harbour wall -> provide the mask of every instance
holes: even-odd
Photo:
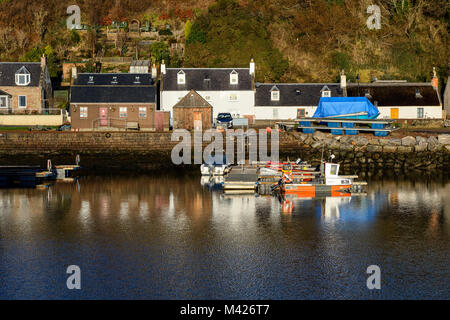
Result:
[[[81,157],[81,165],[88,170],[106,171],[113,172],[117,170],[130,171],[150,170],[175,167],[171,160],[172,148],[180,142],[171,141],[171,133],[142,132],[11,132],[0,132],[0,165],[19,165],[40,164],[45,166],[48,158],[55,164],[73,164],[78,153]],[[365,136],[336,136],[320,132],[312,134],[304,134],[296,132],[280,132],[279,137],[279,150],[280,158],[294,160],[300,158],[318,165],[322,156],[327,160],[331,154],[335,155],[334,161],[342,164],[344,170],[353,171],[378,169],[417,170],[448,170],[450,166],[450,135],[446,134],[427,137],[415,137],[409,136],[401,138],[381,138]],[[191,166],[176,166],[177,169]],[[207,146],[210,142],[204,142],[203,147]],[[270,151],[270,137],[268,137],[269,147]]]

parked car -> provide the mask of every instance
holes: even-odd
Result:
[[[232,128],[233,126],[233,119],[230,113],[219,113],[217,117],[215,122],[215,126],[221,126],[225,128]]]

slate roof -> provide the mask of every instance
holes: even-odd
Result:
[[[93,85],[98,86],[102,85],[113,86],[119,86],[142,85],[154,85],[154,82],[152,78],[150,73],[134,73],[136,74],[130,73],[79,73],[73,83],[74,86],[83,85]]]
[[[343,94],[339,84],[322,83],[312,84],[290,84],[280,83],[274,84],[257,84],[256,87],[255,106],[266,106],[270,107],[279,106],[290,106],[294,107],[309,106],[317,106],[322,95],[322,89],[327,86],[331,92],[331,97],[342,97]],[[279,101],[271,101],[271,91],[274,86],[280,90],[280,97]]]
[[[369,95],[367,97],[374,105],[381,106],[393,106],[397,107],[408,106],[439,106],[441,105],[438,93],[432,86],[431,84],[423,83],[373,83],[364,83],[359,85],[359,96],[366,96],[367,91]],[[354,83],[348,84],[347,91],[348,96],[358,96],[358,85]],[[416,91],[420,94],[421,98],[416,97]]]
[[[28,71],[30,72],[31,76],[31,80],[30,84],[23,87],[38,87],[40,82],[42,68],[39,62],[0,62],[0,86],[17,86],[15,82],[15,73],[25,66]]]
[[[166,74],[162,74],[162,90],[165,91],[189,90],[202,91],[234,91],[253,90],[253,80],[249,68],[166,68]],[[238,74],[238,84],[234,85],[230,85],[230,74],[234,69]],[[177,74],[181,69],[185,74],[185,84],[178,85],[177,80]]]
[[[79,73],[74,81],[71,90],[71,103],[156,103],[156,94],[154,82],[150,74],[112,73]]]
[[[208,107],[212,108],[211,104],[210,104],[202,97],[196,92],[192,90],[182,98],[174,107],[183,107],[187,108],[192,107]]]
[[[145,87],[139,86],[72,86],[71,91],[71,103],[155,103],[155,86],[150,86]]]

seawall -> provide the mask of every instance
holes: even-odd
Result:
[[[54,164],[73,164],[76,155],[80,154],[83,167],[89,170],[98,170],[111,171],[118,170],[133,171],[157,169],[174,167],[171,160],[171,151],[178,142],[171,142],[171,133],[133,132],[6,132],[0,132],[0,165],[23,164],[46,164],[47,159],[51,159]],[[353,170],[391,169],[440,170],[450,168],[450,138],[449,134],[428,137],[378,138],[366,136],[335,136],[319,132],[312,135],[293,132],[280,132],[280,156],[282,160],[288,157],[292,160],[299,158],[309,161],[315,164],[319,162],[323,153],[325,159],[332,153],[336,157],[334,161],[342,164],[344,169]],[[210,142],[204,142],[203,147],[207,146]]]

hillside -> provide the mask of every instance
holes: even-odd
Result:
[[[212,67],[247,66],[250,58],[254,57],[257,64],[257,81],[274,81],[297,82],[336,81],[340,69],[345,69],[350,81],[355,81],[356,75],[360,75],[361,81],[369,81],[375,77],[382,79],[405,79],[411,81],[429,81],[432,67],[436,65],[441,84],[446,81],[449,58],[450,7],[448,0],[381,0],[377,1],[361,0],[357,1],[341,0],[217,0],[176,1],[172,0],[119,0],[115,1],[79,0],[83,23],[97,26],[80,35],[66,30],[66,8],[73,3],[57,0],[0,0],[0,60],[36,60],[41,52],[46,52],[54,66],[53,75],[57,74],[59,65],[62,61],[105,56],[134,56],[130,38],[119,47],[110,45],[105,39],[101,26],[114,21],[129,21],[133,19],[150,22],[151,26],[160,31],[167,25],[182,36],[171,35],[158,37],[156,44],[139,53],[141,58],[152,56],[158,60],[165,58],[171,65],[191,67],[207,66]],[[373,2],[381,8],[381,30],[370,30],[366,25],[369,14],[365,11]],[[174,51],[169,47],[174,43],[183,43],[184,51]]]

